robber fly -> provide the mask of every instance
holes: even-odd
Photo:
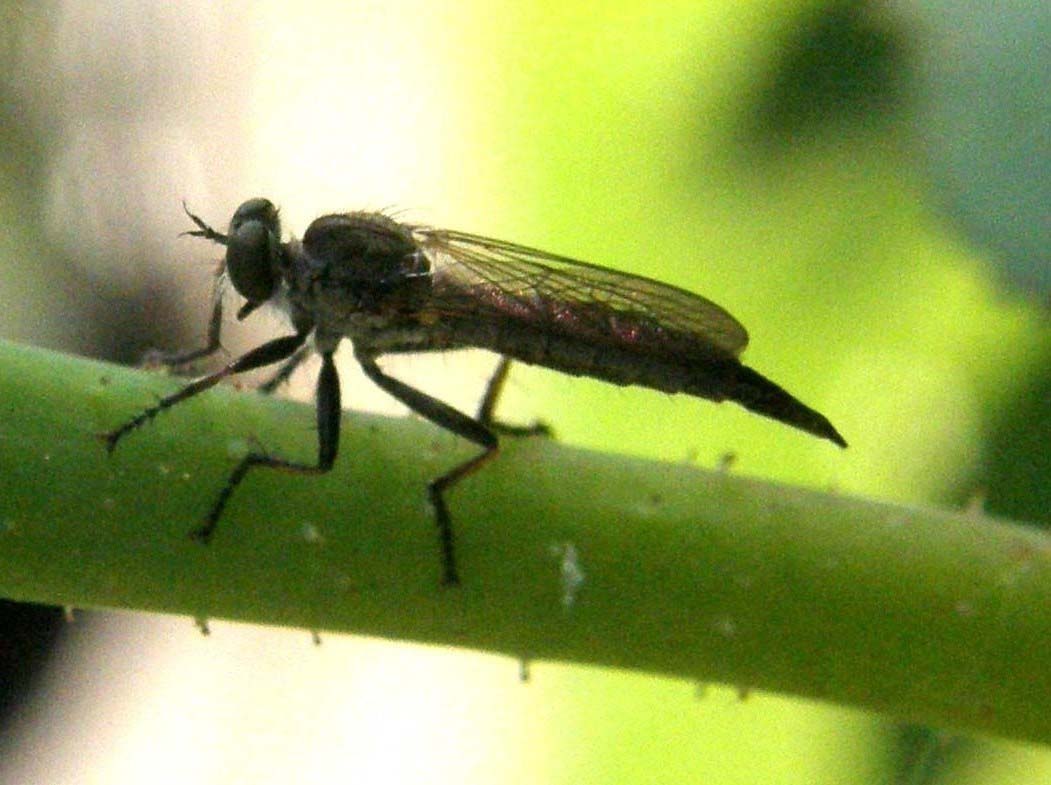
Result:
[[[428,488],[440,536],[444,583],[458,584],[452,524],[445,498],[446,491],[497,455],[498,441],[493,412],[511,360],[540,365],[566,373],[720,401],[727,400],[845,447],[847,443],[827,419],[737,359],[749,338],[737,319],[711,301],[676,287],[523,246],[471,234],[402,223],[382,213],[360,212],[326,215],[312,222],[302,239],[282,242],[278,210],[270,201],[256,197],[239,206],[225,235],[186,210],[197,229],[187,233],[225,246],[225,258],[219,270],[207,345],[202,349],[168,358],[171,365],[183,364],[219,350],[223,283],[227,278],[246,301],[236,315],[241,320],[267,302],[286,310],[293,332],[255,348],[214,373],[195,380],[104,436],[108,449],[161,412],[212,387],[229,376],[284,361],[270,387],[287,377],[306,355],[309,336],[322,361],[316,389],[318,456],[315,463],[301,463],[255,451],[247,453],[232,471],[202,524],[191,533],[198,541],[209,541],[232,495],[251,469],[263,467],[317,475],[330,471],[337,457],[341,413],[340,384],[333,356],[341,340],[350,338],[356,360],[370,380],[421,416],[482,448],[481,452],[432,481]],[[474,418],[385,373],[376,360],[389,353],[444,351],[469,347],[488,349],[502,356]]]

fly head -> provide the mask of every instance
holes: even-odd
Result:
[[[234,287],[249,303],[241,310],[241,318],[272,297],[278,285],[281,249],[280,238],[280,221],[277,209],[273,203],[263,198],[254,198],[242,203],[235,212],[230,224],[226,245],[227,249],[225,263],[226,271]]]

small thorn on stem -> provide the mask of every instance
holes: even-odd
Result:
[[[202,545],[208,545],[210,542],[214,533],[215,526],[214,522],[210,521],[189,531],[188,538],[193,541]]]
[[[94,434],[96,438],[103,443],[108,454],[112,455],[123,433],[119,431],[112,431]]]

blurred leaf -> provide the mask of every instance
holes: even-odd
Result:
[[[900,34],[883,15],[875,12],[873,4],[864,0],[839,0],[831,3],[821,4],[797,19],[777,50],[767,80],[756,86],[756,102],[752,111],[753,131],[743,140],[750,148],[780,152],[820,135],[827,137],[847,133],[852,125],[871,126],[884,124],[888,118],[896,115],[901,105],[901,83],[904,52]]]
[[[975,242],[991,250],[1016,285],[1046,292],[1051,286],[1051,133],[1051,90],[1047,81],[1051,68],[1051,5],[1018,0],[995,3],[958,3],[947,0],[916,0],[898,4],[913,23],[917,61],[914,98],[916,125],[934,190],[955,224]]]

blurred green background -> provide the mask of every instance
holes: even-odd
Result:
[[[1044,308],[1051,149],[1037,130],[1049,127],[1047,11],[1018,4],[996,12],[920,3],[747,2],[249,3],[3,5],[6,37],[0,163],[2,337],[132,363],[148,349],[192,346],[203,333],[214,252],[176,237],[187,227],[179,199],[216,226],[245,198],[264,194],[282,206],[287,230],[299,233],[323,211],[390,207],[412,220],[496,236],[652,277],[704,294],[737,315],[753,336],[745,360],[830,417],[852,446],[845,452],[739,410],[516,367],[501,409],[509,420],[544,419],[568,443],[709,466],[733,452],[734,471],[883,499],[956,507],[981,494],[991,512],[1040,524],[1046,518],[1051,417]],[[537,663],[524,687],[508,663],[384,644],[377,668],[389,689],[369,711],[396,710],[386,767],[355,746],[333,768],[312,770],[319,782],[345,773],[371,781],[544,782],[1029,782],[1051,768],[1051,756],[1034,747],[964,739],[850,711],[759,694]],[[279,708],[194,775],[206,782],[273,775],[301,750],[283,740]],[[400,367],[402,376],[465,407],[480,393],[490,358],[433,358]],[[348,737],[360,737],[376,715],[352,709],[303,721],[346,724]],[[441,680],[441,698],[385,672],[411,656],[426,685]],[[346,406],[383,406],[383,397],[347,377]],[[232,352],[276,328],[276,320],[236,330]],[[306,649],[291,667],[308,680],[316,654]],[[247,646],[230,667],[251,668],[257,655]],[[212,648],[185,626],[183,645]],[[451,724],[434,701],[454,701]],[[292,394],[310,394],[308,374]],[[99,708],[91,722],[114,722]]]

